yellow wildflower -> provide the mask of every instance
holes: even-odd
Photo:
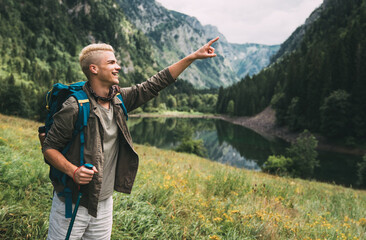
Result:
[[[6,142],[8,142],[8,140],[2,137],[0,137],[0,140],[2,140]]]
[[[215,235],[211,236],[210,235],[209,239],[214,240],[220,240],[221,238],[219,236]]]
[[[240,211],[238,210],[232,210],[231,213],[232,214],[240,213]]]
[[[222,218],[218,217],[217,217],[213,219],[215,222],[219,222],[223,220]]]
[[[358,222],[360,225],[365,226],[366,226],[366,218],[360,218]]]

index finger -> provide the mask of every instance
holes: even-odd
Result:
[[[216,38],[209,41],[208,44],[210,46],[220,38],[218,37],[216,37]]]

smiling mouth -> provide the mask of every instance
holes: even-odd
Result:
[[[118,72],[114,72],[112,73],[114,76],[118,76]]]

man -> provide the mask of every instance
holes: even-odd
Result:
[[[214,48],[210,45],[218,40],[218,36],[193,53],[155,75],[145,82],[128,88],[118,88],[118,74],[121,68],[118,63],[112,47],[106,44],[91,44],[82,50],[79,57],[81,67],[88,80],[83,89],[87,94],[90,104],[90,113],[85,130],[84,161],[95,166],[91,170],[79,165],[80,140],[75,140],[65,156],[60,152],[71,139],[78,112],[78,106],[75,98],[70,98],[64,102],[61,110],[54,115],[54,122],[43,144],[42,150],[47,161],[56,168],[69,176],[72,182],[73,194],[73,203],[76,202],[78,186],[82,186],[84,190],[71,235],[71,239],[110,239],[112,224],[113,201],[112,196],[114,190],[125,193],[130,193],[134,182],[138,167],[138,154],[134,151],[132,140],[126,124],[126,118],[120,106],[121,101],[116,97],[117,92],[121,94],[127,111],[132,111],[157,95],[159,91],[175,81],[178,76],[195,60],[215,57]],[[50,216],[48,239],[65,239],[70,219],[65,218],[65,206],[64,199],[56,194],[64,188],[59,183],[53,182],[55,190]]]

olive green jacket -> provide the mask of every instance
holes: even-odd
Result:
[[[100,120],[102,115],[96,105],[97,103],[84,85],[84,90],[88,95],[90,103],[90,113],[86,128],[84,130],[85,137],[84,154],[84,159],[85,163],[92,163],[98,170],[89,184],[82,186],[83,195],[80,204],[88,209],[89,214],[96,218],[99,195],[103,178],[103,164],[104,160],[103,147],[103,139],[104,131]],[[130,193],[136,176],[139,162],[139,158],[133,147],[132,139],[126,123],[126,118],[120,106],[121,102],[116,96],[111,102],[119,130],[119,153],[117,162],[114,189],[119,192]],[[49,149],[55,149],[61,152],[68,142],[72,140],[72,135],[78,112],[78,106],[75,98],[70,98],[63,103],[61,110],[54,115],[54,122],[45,139],[42,150],[43,152]],[[125,105],[128,112],[137,108],[151,99],[157,96],[159,91],[163,89],[175,81],[167,68],[158,73],[143,83],[130,87],[121,89],[121,94]],[[65,156],[74,165],[79,166],[80,142],[79,136],[77,136]],[[68,179],[68,184],[73,190],[73,201],[75,204],[78,194],[78,186],[74,184],[72,179]],[[57,182],[53,182],[54,188],[57,193],[63,191],[63,185]]]

